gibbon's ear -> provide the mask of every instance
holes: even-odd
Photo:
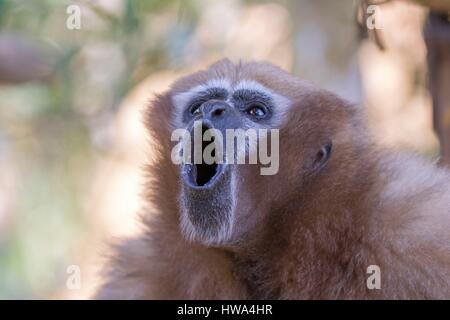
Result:
[[[321,170],[327,163],[331,155],[332,149],[332,142],[330,141],[322,146],[317,152],[314,159],[312,163],[312,170],[313,172],[317,172]]]

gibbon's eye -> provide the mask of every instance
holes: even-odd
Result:
[[[193,103],[190,107],[190,114],[192,115],[196,115],[200,114],[201,111],[200,108],[202,104],[202,102],[197,102]]]
[[[252,104],[246,111],[246,113],[258,119],[261,119],[265,117],[267,113],[267,109],[262,105],[258,104]]]

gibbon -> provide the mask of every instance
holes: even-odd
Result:
[[[98,299],[423,299],[434,298],[450,299],[450,172],[416,156],[384,149],[373,144],[367,132],[364,110],[334,95],[267,63],[252,62],[235,64],[227,60],[221,60],[207,69],[179,79],[168,91],[156,97],[143,115],[153,143],[156,160],[145,169],[148,177],[144,199],[150,209],[143,208],[142,221],[145,228],[143,234],[115,245],[104,274],[104,283],[96,294]],[[262,164],[215,163],[211,164],[174,163],[172,156],[175,143],[171,137],[175,129],[183,128],[191,133],[195,121],[204,121],[202,130],[211,128],[224,132],[228,129],[277,129],[279,134],[279,166],[276,174],[261,174]],[[378,280],[374,287],[370,282],[373,275],[370,270],[378,271]],[[255,152],[250,145],[245,152]]]

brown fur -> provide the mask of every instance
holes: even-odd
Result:
[[[157,146],[158,159],[149,167],[146,199],[154,209],[143,212],[144,235],[118,245],[110,262],[104,285],[97,294],[98,298],[226,299],[265,298],[297,299],[450,298],[450,173],[412,155],[398,154],[374,147],[365,134],[364,115],[360,109],[323,90],[318,89],[271,65],[262,63],[248,63],[235,65],[224,59],[207,70],[182,78],[166,93],[157,97],[145,114],[146,123]],[[216,77],[225,77],[233,81],[240,79],[253,79],[294,101],[285,125],[280,129],[280,172],[273,176],[261,176],[243,167],[241,174],[245,190],[237,208],[247,212],[239,218],[236,244],[228,247],[210,247],[186,241],[180,232],[178,198],[180,188],[179,169],[170,160],[171,143],[170,136],[173,125],[172,95]],[[316,175],[308,175],[308,160],[326,139],[333,140],[333,152],[327,166]],[[378,265],[381,269],[381,290],[368,290],[366,284],[368,265]]]

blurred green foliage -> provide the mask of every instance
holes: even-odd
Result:
[[[176,66],[184,43],[191,36],[200,1],[144,0],[112,1],[119,5],[111,8],[91,1],[25,0],[0,0],[0,37],[11,36],[20,38],[38,48],[38,52],[51,67],[51,76],[44,81],[0,85],[0,172],[12,172],[11,185],[5,184],[12,201],[6,204],[0,224],[0,298],[22,298],[49,297],[65,284],[65,271],[79,245],[78,241],[89,228],[89,219],[81,214],[84,194],[88,189],[95,157],[109,151],[111,141],[101,135],[125,94],[148,74],[164,66]],[[82,9],[81,31],[66,29],[67,6],[71,4],[78,4]],[[177,19],[165,27],[159,25],[161,11]]]
[[[74,259],[83,247],[83,241],[94,228],[85,206],[99,161],[108,157],[113,149],[114,135],[110,129],[124,96],[137,84],[153,73],[162,70],[176,70],[226,55],[234,59],[269,59],[276,56],[276,63],[280,63],[305,77],[352,96],[358,96],[360,88],[348,79],[356,79],[356,44],[352,35],[354,1],[264,0],[76,0],[0,0],[0,294],[0,298],[43,298],[56,296],[64,287],[67,266],[78,263]],[[67,7],[73,3],[81,7],[81,30],[70,30],[66,27]],[[45,77],[33,77],[34,81],[1,82],[7,78],[6,70],[15,75],[28,75],[42,67],[49,72]],[[7,68],[1,69],[5,51],[10,53]]]

